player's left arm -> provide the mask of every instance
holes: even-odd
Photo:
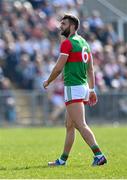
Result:
[[[96,104],[97,102],[97,96],[95,90],[95,77],[94,73],[93,60],[92,54],[90,52],[90,59],[89,59],[87,72],[88,76],[89,91],[89,105],[91,105],[91,106]]]
[[[47,87],[52,81],[56,79],[58,75],[62,72],[64,66],[67,61],[68,57],[68,55],[64,54],[60,54],[56,64],[51,73],[48,79],[49,80],[44,81],[43,85],[45,89],[46,87],[47,89]]]
[[[93,60],[92,54],[90,53],[89,59],[90,58],[88,62],[88,70],[87,68],[88,80],[89,88],[92,89],[94,89],[95,85],[95,80],[94,73]]]

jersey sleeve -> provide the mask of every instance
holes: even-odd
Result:
[[[68,55],[68,57],[72,49],[72,45],[70,41],[67,39],[65,40],[61,43],[60,49],[60,53],[63,54]]]

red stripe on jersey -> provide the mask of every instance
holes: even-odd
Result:
[[[82,57],[82,53],[80,52],[71,52],[69,55],[67,62],[82,62],[83,61]],[[88,53],[88,60],[87,62],[90,61],[90,57],[91,59],[90,54],[91,53]],[[87,56],[85,53],[84,55],[84,59],[86,59],[87,57],[85,56]]]

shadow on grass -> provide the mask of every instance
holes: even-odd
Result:
[[[59,168],[61,167],[57,167],[53,166],[55,167],[50,167],[47,165],[39,165],[37,166],[31,166],[17,167],[8,168],[6,167],[0,167],[0,171],[7,171],[12,170],[10,171],[15,170],[13,171],[19,170],[17,171],[23,170],[36,169],[40,169],[38,168],[42,169],[40,168],[44,169],[51,168]],[[75,164],[76,165],[71,166],[73,165],[69,166],[72,168],[73,167],[77,168],[81,168],[85,166],[81,164],[80,166]],[[65,169],[67,166],[64,166]],[[62,165],[61,168],[63,167]]]
[[[9,168],[5,167],[0,167],[0,171],[3,171],[12,170],[10,171],[15,170],[26,170],[36,168],[44,168],[42,169],[46,168],[50,168],[46,165],[42,165],[44,166],[39,165],[37,166],[32,166],[18,167]]]

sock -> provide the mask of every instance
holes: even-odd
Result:
[[[91,150],[92,150],[95,156],[102,155],[102,154],[101,150],[100,150],[98,145],[93,145],[92,147],[91,145]]]
[[[68,158],[68,154],[67,153],[63,153],[60,158],[61,160],[66,161]]]

